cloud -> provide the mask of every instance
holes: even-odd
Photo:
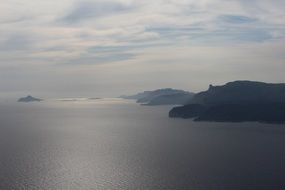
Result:
[[[67,61],[66,64],[71,65],[93,65],[109,63],[109,64],[112,63],[126,61],[134,58],[136,55],[132,53],[113,53],[111,54],[107,53],[109,54],[98,55],[86,54],[88,55],[83,55],[77,58]]]
[[[65,23],[72,24],[73,24],[90,19],[94,18],[95,19],[105,16],[112,15],[123,12],[132,8],[122,3],[113,1],[114,2],[108,1],[97,2],[91,1],[86,1],[84,2],[80,2],[76,3],[76,4],[72,11],[62,18],[59,20]]]
[[[237,15],[223,15],[219,17],[221,18],[220,19],[225,22],[235,24],[243,24],[252,23],[257,21],[256,19],[245,16]]]

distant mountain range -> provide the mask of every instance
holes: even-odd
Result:
[[[190,101],[194,94],[194,93],[189,92],[181,90],[180,90],[168,88],[164,89],[160,89],[152,91],[145,91],[134,95],[128,96],[121,96],[121,98],[128,99],[133,99],[138,101],[136,102],[145,105],[183,105]]]
[[[37,102],[42,101],[42,99],[36,98],[29,95],[25,97],[23,97],[18,99],[18,102],[27,102],[25,103],[30,102]]]
[[[272,84],[260,82],[244,81],[234,81],[221,86],[212,86],[211,84],[207,91],[198,93],[184,106],[173,108],[169,113],[169,117],[192,118],[197,121],[241,122],[248,121],[254,121],[272,123],[285,123],[285,84]]]

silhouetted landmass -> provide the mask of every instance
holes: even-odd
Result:
[[[152,91],[147,91],[130,96],[121,96],[121,98],[128,99],[133,99],[137,100],[137,103],[140,103],[144,105],[183,105],[190,101],[194,94],[186,91],[167,88],[165,89],[160,89]]]
[[[90,100],[98,100],[102,98],[100,98],[87,98]]]
[[[205,112],[207,107],[203,105],[199,104],[190,104],[185,106],[177,107],[173,108],[169,113],[169,117],[173,118],[177,117],[186,119],[189,118],[194,118],[198,117],[201,113]]]
[[[250,104],[224,104],[211,106],[207,106],[198,104],[191,104],[179,107],[173,108],[169,113],[169,117],[174,118],[179,117],[177,118],[182,118],[186,119],[190,118],[194,118],[194,121],[203,121],[226,122],[248,122],[255,121],[253,122],[276,123],[285,123],[285,103],[254,103]]]
[[[220,86],[214,86],[210,85],[209,89],[207,91],[196,94],[193,98],[190,103],[197,103],[209,105],[222,104],[238,104],[242,103],[263,102],[285,102],[285,84],[272,84],[260,82],[244,81],[237,81],[233,82],[230,82],[224,85]]]
[[[271,123],[285,123],[285,84],[271,84],[259,82],[243,81],[235,81],[222,86],[214,86],[210,85],[210,87],[207,91],[196,94],[187,105],[173,108],[169,113],[169,117],[188,118],[194,118],[195,121],[205,121],[228,122],[240,122],[251,121]]]
[[[155,97],[148,102],[147,105],[183,105],[188,102],[189,102],[193,95],[188,93],[176,93],[178,94],[165,95],[161,95],[157,97]]]
[[[250,121],[270,123],[285,123],[285,103],[254,103],[252,104],[227,104],[217,105],[210,107],[204,112],[203,112],[194,120],[199,121],[205,121],[228,122],[243,122]]]
[[[191,99],[193,95],[193,94],[190,93],[182,90],[179,90],[168,88],[164,89],[160,89],[152,91],[149,91],[144,97],[137,99],[137,102],[140,103],[146,103],[146,104],[151,102],[152,100],[156,99],[157,102],[160,97],[163,97],[171,95],[176,95],[176,96],[181,95],[191,95]],[[173,101],[175,100],[173,99],[169,101]],[[175,97],[175,96],[173,96],[174,99]],[[187,100],[190,101],[190,99]]]
[[[30,102],[37,102],[42,101],[42,99],[36,98],[29,95],[30,96],[23,97],[18,99],[18,102],[27,102],[25,103]]]
[[[130,99],[137,100],[147,96],[152,92],[150,91],[146,91],[133,95],[127,96],[129,95],[123,95],[119,97],[125,99]]]

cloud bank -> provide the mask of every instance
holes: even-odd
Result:
[[[50,1],[34,0],[19,1],[21,0],[5,1],[1,1],[0,13],[0,59],[1,93],[35,91],[40,93],[49,92],[61,94],[70,93],[81,94],[83,91],[87,93],[99,93],[113,94],[119,91],[134,91],[147,88],[166,87],[179,87],[197,91],[205,88],[209,82],[220,83],[234,79],[268,80],[272,82],[284,82],[280,70],[285,68],[283,62],[284,58],[285,24],[284,1],[278,0],[274,1],[266,0],[253,1],[237,0],[202,0],[198,1],[190,0],[158,0],[154,1],[124,0],[73,0]]]

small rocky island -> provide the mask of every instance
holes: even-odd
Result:
[[[194,94],[194,93],[189,92],[181,90],[174,89],[168,88],[164,88],[166,89],[161,89],[150,91],[145,91],[134,95],[128,96],[121,96],[120,98],[137,100],[135,101],[143,105],[153,105],[151,106],[160,105],[184,105],[191,100]]]
[[[212,86],[211,84],[207,91],[196,94],[186,105],[173,108],[169,113],[169,117],[176,118],[191,118],[195,121],[233,122],[252,122],[275,123],[285,123],[285,84],[272,84],[260,82],[244,81],[234,81],[221,86]]]
[[[23,97],[18,99],[18,102],[26,102],[24,103],[33,102],[38,102],[42,101],[42,99],[36,98],[29,95],[25,97]]]

